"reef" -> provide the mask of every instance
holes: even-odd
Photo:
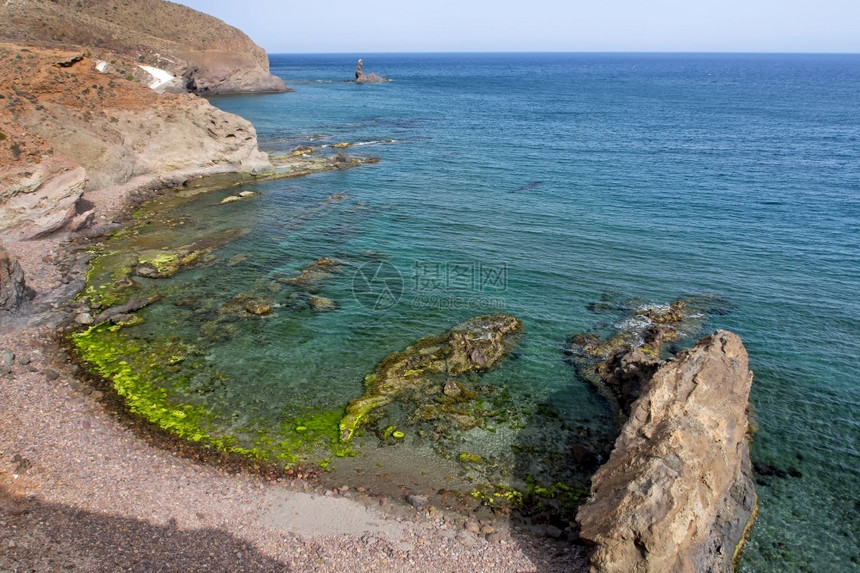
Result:
[[[632,301],[618,307],[604,309],[599,307],[598,311],[623,309],[626,316],[618,322],[616,332],[605,338],[596,333],[575,334],[570,340],[566,352],[568,361],[575,366],[578,374],[593,384],[609,403],[622,424],[630,413],[631,404],[637,399],[644,384],[652,376],[672,345],[694,337],[702,328],[713,301],[704,297],[692,298],[679,299],[667,305],[648,305]]]
[[[425,337],[403,351],[391,355],[382,361],[373,373],[365,378],[365,394],[350,402],[339,425],[341,442],[350,442],[359,428],[375,413],[406,393],[440,397],[421,405],[418,414],[426,418],[449,414],[454,423],[462,427],[474,427],[478,423],[467,413],[444,407],[476,396],[457,379],[467,373],[488,370],[497,365],[510,351],[523,329],[521,321],[511,315],[500,314],[473,318],[455,327],[444,335]]]

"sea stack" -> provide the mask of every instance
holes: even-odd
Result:
[[[374,73],[366,74],[363,73],[363,63],[362,59],[359,59],[357,65],[355,73],[355,83],[381,83],[390,81],[390,79],[381,77]]]
[[[664,572],[731,571],[756,512],[756,495],[751,475],[747,436],[749,395],[753,376],[748,367],[748,355],[738,335],[724,331],[719,331],[698,341],[693,348],[663,362],[643,387],[640,396],[633,404],[608,462],[594,474],[590,499],[577,513],[582,539],[591,546],[590,563],[593,572]]]

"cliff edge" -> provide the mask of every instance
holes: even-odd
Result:
[[[582,539],[591,546],[590,563],[594,572],[667,572],[730,571],[755,512],[756,496],[751,476],[747,437],[749,395],[753,376],[748,367],[748,355],[738,335],[723,330],[699,340],[693,348],[662,363],[652,377],[644,385],[617,440],[609,460],[593,476],[591,498],[577,513]]]
[[[101,52],[110,52],[131,60],[137,66],[164,71],[178,78],[177,88],[202,94],[253,92],[282,92],[288,90],[282,80],[270,74],[267,53],[241,31],[213,17],[180,5],[162,0],[97,0],[82,2],[75,0],[16,0],[0,4],[0,41],[21,45],[72,50],[86,48],[96,57],[109,61]],[[141,76],[141,68],[130,72]]]
[[[62,229],[77,231],[103,216],[130,191],[142,187],[160,187],[192,176],[223,172],[252,172],[272,169],[267,156],[258,149],[254,126],[240,117],[220,111],[193,94],[161,94],[118,73],[99,72],[96,60],[81,53],[0,44],[0,216],[0,231],[7,242],[44,237]],[[115,54],[111,58],[117,69],[129,68],[132,63]]]

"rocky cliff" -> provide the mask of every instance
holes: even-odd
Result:
[[[0,44],[0,216],[0,231],[6,240],[37,238],[64,228],[82,228],[98,214],[92,210],[105,207],[123,195],[123,186],[152,185],[173,178],[199,174],[234,171],[250,172],[272,168],[266,155],[258,150],[255,130],[249,122],[214,108],[205,100],[190,94],[161,94],[117,73],[100,73],[96,60],[81,53]],[[115,54],[111,56],[115,68],[132,67],[132,63]]]
[[[287,90],[282,80],[270,74],[267,53],[242,32],[215,18],[180,5],[160,0],[91,0],[83,2],[76,0],[16,0],[0,4],[0,41],[22,45],[90,51],[93,57],[108,61],[107,53],[116,54],[131,61],[128,74],[142,76],[141,65],[166,71],[181,79],[180,86],[198,93],[278,92]]]
[[[731,332],[720,331],[699,341],[693,348],[662,363],[641,389],[607,463],[594,474],[590,499],[577,513],[582,538],[591,546],[591,570],[598,572],[668,572],[732,571],[734,558],[755,512],[756,497],[751,476],[747,439],[748,401],[752,380],[747,354],[739,337]]]

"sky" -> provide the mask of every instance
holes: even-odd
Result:
[[[860,52],[860,0],[520,0],[512,3],[499,0],[177,0],[182,4],[203,11],[241,29],[270,53],[483,52],[559,51],[564,52]]]

